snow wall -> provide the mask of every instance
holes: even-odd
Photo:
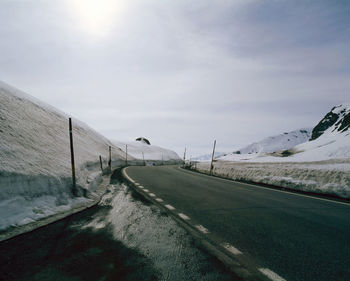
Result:
[[[0,81],[0,220],[0,233],[8,228],[27,224],[42,218],[73,209],[78,205],[89,203],[95,196],[94,192],[102,181],[102,172],[100,166],[99,156],[101,155],[104,169],[108,167],[109,151],[109,146],[112,146],[112,167],[120,166],[125,164],[125,152],[119,147],[80,121],[72,118],[76,175],[76,189],[73,191],[69,134],[69,116],[62,112]],[[135,159],[132,155],[128,155],[128,164],[143,164],[142,160]],[[171,156],[164,151],[167,156],[164,160],[179,161],[177,154]],[[151,164],[163,164],[156,161]]]

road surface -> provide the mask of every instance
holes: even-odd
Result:
[[[111,183],[99,204],[86,210],[19,236],[0,242],[0,280],[8,281],[29,280],[43,281],[82,280],[108,280],[112,281],[121,280],[127,281],[138,280],[153,281],[203,280],[212,281],[221,280],[226,281],[237,280],[225,267],[211,256],[193,246],[193,239],[166,214],[152,205],[143,203],[144,199],[131,192],[123,185],[118,184],[118,173],[112,175]]]
[[[185,170],[175,166],[163,166],[159,167],[127,167],[126,174],[138,183],[155,199],[219,244],[225,245],[237,256],[242,255],[256,265],[258,269],[271,279],[280,280],[318,280],[350,280],[350,204],[286,192],[248,184],[240,183],[208,176]]]

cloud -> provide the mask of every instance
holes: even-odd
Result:
[[[282,131],[313,125],[330,107],[347,99],[350,86],[349,68],[350,26],[348,17],[350,6],[346,1],[186,1],[121,1],[124,8],[115,12],[119,19],[100,34],[86,32],[81,26],[82,22],[64,1],[31,1],[5,1],[0,4],[0,53],[0,74],[2,80],[22,89],[82,120],[110,138],[121,139],[132,139],[141,135],[149,137],[153,143],[176,149],[181,153],[185,145],[197,153],[206,152],[215,137],[224,149],[233,148]]]

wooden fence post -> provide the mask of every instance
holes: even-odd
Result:
[[[76,192],[76,180],[75,169],[74,152],[73,140],[72,127],[72,121],[70,117],[69,120],[69,126],[70,144],[71,158],[72,176],[73,192],[74,196]]]
[[[216,144],[216,140],[214,140],[214,143],[212,155],[210,167],[210,176],[212,173],[213,169],[213,165],[215,150]]]
[[[108,163],[110,171],[112,171],[112,164],[111,161],[112,163],[111,156],[111,146],[109,146],[109,159]]]
[[[103,172],[103,168],[102,159],[101,155],[99,155],[100,165],[102,173]]]
[[[185,165],[186,155],[186,148],[185,148],[183,160],[183,165]]]

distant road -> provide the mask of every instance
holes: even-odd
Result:
[[[265,274],[276,280],[308,280],[313,281],[350,280],[350,204],[285,192],[248,184],[240,183],[208,176],[181,169],[175,166],[161,166],[159,167],[128,167],[125,172],[134,180],[143,186],[151,196],[200,230],[218,243],[224,244],[236,255],[242,255],[253,262]]]

